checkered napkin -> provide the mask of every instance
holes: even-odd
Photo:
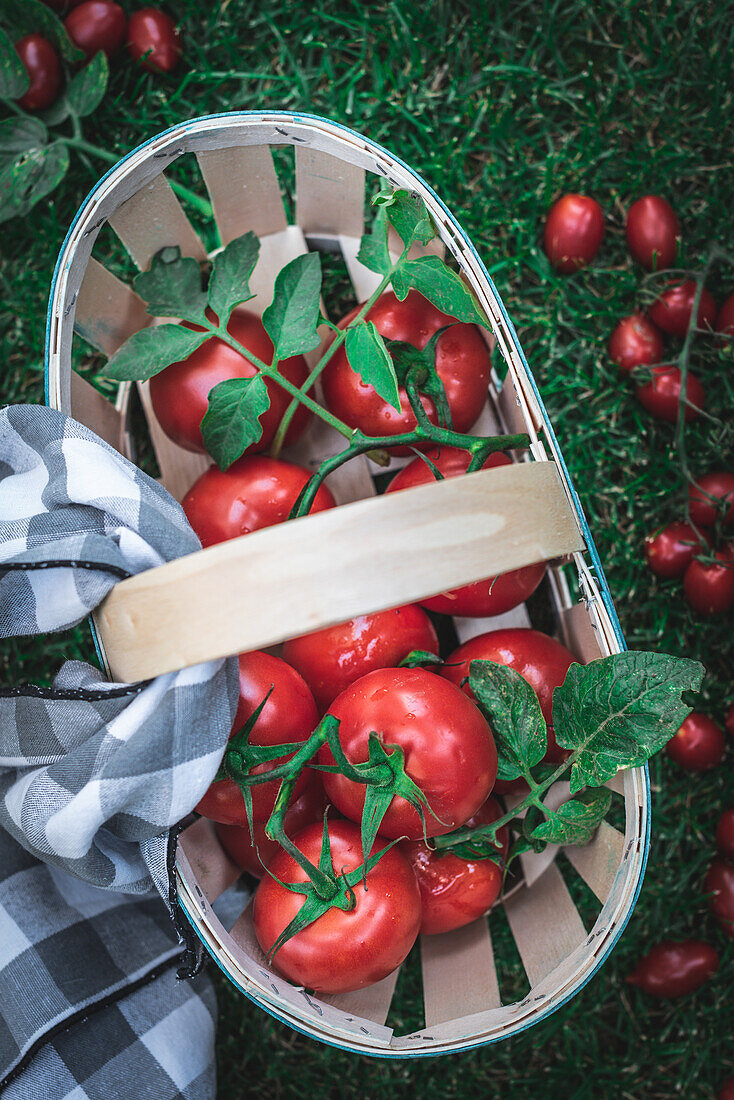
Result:
[[[146,1013],[129,1006],[124,1057],[120,1040],[107,1053],[91,1036],[107,1034],[101,1022],[112,1004],[180,961],[182,947],[161,897],[169,901],[170,830],[192,809],[212,781],[232,724],[237,697],[237,661],[230,658],[131,685],[108,683],[95,667],[67,661],[50,688],[0,687],[0,1091],[9,1074],[18,1097],[35,1097],[33,1078],[42,1062],[59,1083],[57,1092],[39,1076],[39,1096],[93,1096],[84,1082],[104,1079],[107,1055],[128,1073],[157,1059],[162,1041],[144,1036],[155,1034],[155,1021],[209,1011],[191,983],[180,983],[179,1008],[148,995]],[[200,548],[179,506],[168,493],[82,425],[43,406],[16,406],[0,410],[0,638],[62,630],[84,619],[118,580]],[[195,1059],[190,1030],[180,1046],[184,1064],[176,1070],[176,1043],[169,1048],[168,1064],[158,1066],[170,1083],[149,1093],[145,1078],[108,1086],[105,1096],[201,1097],[211,1095],[212,1066]],[[89,1071],[81,1076],[67,1063],[70,1040],[47,1042],[63,1028],[69,1037],[92,1012],[98,1025],[83,1034]],[[82,1091],[63,1090],[72,1078]]]

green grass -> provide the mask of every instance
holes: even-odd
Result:
[[[337,119],[383,143],[422,173],[451,207],[476,244],[513,318],[556,428],[595,536],[629,644],[696,656],[706,663],[705,705],[717,719],[734,699],[731,621],[698,621],[686,609],[679,583],[652,580],[642,564],[641,539],[653,528],[680,515],[684,494],[670,426],[650,421],[605,356],[606,340],[615,320],[642,300],[641,275],[624,250],[624,210],[640,194],[658,192],[674,203],[683,225],[685,265],[700,266],[712,241],[732,250],[731,198],[734,188],[731,125],[734,29],[728,8],[682,0],[652,5],[594,0],[493,3],[320,0],[304,5],[266,0],[205,5],[185,0],[173,5],[182,25],[186,56],[178,74],[164,78],[139,73],[118,58],[104,106],[86,124],[85,135],[121,153],[180,119],[239,107],[307,110]],[[541,1095],[565,1100],[707,1098],[733,1069],[730,1039],[732,949],[708,915],[700,892],[719,809],[732,802],[731,747],[725,765],[703,776],[689,776],[661,757],[650,768],[654,794],[653,840],[648,873],[635,914],[608,964],[571,1003],[539,1026],[502,1044],[438,1061],[378,1062],[328,1050],[274,1022],[217,977],[221,1008],[218,1042],[220,1097],[295,1097],[309,1089],[320,1097],[480,1096],[535,1100]],[[76,160],[62,188],[23,223],[5,226],[0,264],[3,401],[42,401],[41,366],[47,292],[55,257],[74,211],[105,166]],[[635,958],[662,937],[706,937],[722,952],[720,975],[697,993],[677,1002],[655,1003],[622,983]],[[543,216],[554,197],[565,189],[595,194],[607,214],[607,236],[595,266],[572,278],[551,273],[538,243]],[[693,361],[707,388],[710,412],[721,422],[701,421],[686,433],[693,472],[733,465],[734,359],[697,341]],[[64,656],[90,655],[88,636],[83,628],[60,638],[3,647],[1,679],[47,681]],[[734,269],[716,268],[709,285],[719,299],[734,290]]]

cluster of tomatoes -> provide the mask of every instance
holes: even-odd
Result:
[[[151,7],[139,9],[128,18],[122,8],[112,0],[45,0],[48,5],[60,14],[65,14],[64,27],[71,41],[90,59],[102,50],[110,58],[125,44],[132,60],[153,71],[171,72],[175,67],[181,55],[181,44],[174,20],[161,10]],[[39,111],[51,107],[58,97],[62,82],[62,68],[58,53],[50,41],[39,33],[31,33],[17,40],[15,48],[28,74],[30,85],[18,102],[27,111]]]

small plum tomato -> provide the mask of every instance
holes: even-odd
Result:
[[[497,770],[497,753],[492,732],[476,705],[454,684],[423,668],[376,669],[351,685],[335,699],[328,711],[340,721],[339,739],[346,757],[353,765],[368,760],[370,735],[374,732],[389,756],[396,747],[403,751],[405,772],[422,791],[429,805],[425,809],[426,835],[430,837],[446,833],[462,825],[486,800],[493,787]],[[365,800],[365,786],[338,773],[323,773],[324,790],[336,808],[353,822],[361,821]],[[389,838],[420,839],[425,834],[419,813],[406,799],[394,795],[378,831]],[[334,765],[334,759],[328,744],[319,751],[318,764]]]
[[[702,526],[714,526],[718,516],[722,516],[726,526],[734,526],[734,473],[729,471],[712,471],[697,478],[689,487],[689,513],[693,522]]]
[[[174,70],[181,56],[181,41],[174,20],[161,10],[148,7],[133,12],[129,19],[127,43],[128,52],[133,61],[140,61],[143,67],[150,70],[168,73]]]
[[[624,980],[651,995],[662,998],[673,998],[688,994],[696,990],[715,974],[719,965],[719,956],[715,949],[705,942],[694,940],[689,940],[681,942],[664,941],[654,946],[649,953],[639,960],[634,971]]]
[[[715,561],[711,563],[695,560],[689,565],[684,575],[684,596],[690,607],[699,614],[708,617],[726,612],[734,606],[734,550],[730,544],[714,554]]]
[[[213,465],[197,480],[182,500],[182,507],[191,525],[205,548],[285,521],[310,475],[309,471],[291,463],[261,455],[251,455],[239,459],[224,471]],[[335,508],[335,500],[329,489],[323,485],[318,490],[310,513]]]
[[[649,270],[661,270],[672,265],[676,257],[680,232],[680,225],[676,213],[667,201],[660,196],[648,195],[639,199],[630,206],[627,216],[626,229],[627,246],[632,256],[641,264]]]
[[[708,900],[709,908],[724,932],[729,938],[734,939],[734,864],[724,859],[715,859],[710,866],[704,881],[704,892],[711,895]]]
[[[73,43],[90,59],[102,49],[110,58],[125,42],[127,31],[127,19],[122,8],[111,0],[85,0],[70,12],[64,21],[64,26]]]
[[[702,539],[690,524],[683,522],[673,522],[645,539],[644,551],[647,564],[650,570],[658,576],[665,578],[681,577],[696,555],[703,547]]]
[[[609,355],[625,374],[637,366],[657,364],[661,362],[664,350],[663,338],[658,328],[643,313],[635,313],[620,320],[612,333],[609,343]]]
[[[282,651],[283,659],[298,670],[308,684],[321,711],[325,711],[339,694],[358,679],[377,668],[395,667],[413,650],[423,650],[438,655],[439,649],[436,632],[426,612],[417,605],[412,604],[386,611],[360,616],[346,622],[286,641]]]
[[[697,287],[695,280],[687,280],[682,283],[669,287],[649,308],[650,319],[665,333],[682,338],[686,336],[690,324]],[[712,294],[703,286],[700,300],[696,327],[700,329],[713,329],[717,314],[717,306]]]
[[[585,266],[595,258],[601,245],[604,233],[604,216],[600,204],[591,197],[579,194],[570,193],[560,197],[554,204],[548,214],[544,230],[544,249],[552,266],[562,274],[572,273]]]
[[[724,810],[719,819],[716,832],[716,844],[719,851],[722,855],[734,861],[734,806]]]
[[[361,878],[352,888],[354,905],[350,909],[331,908],[284,943],[272,958],[272,966],[294,984],[323,993],[335,994],[352,991],[379,982],[403,962],[416,940],[421,919],[420,892],[410,864],[396,846],[382,856],[363,882]],[[308,874],[288,853],[281,849],[271,860],[255,894],[253,909],[254,932],[262,949],[267,954],[307,899],[281,885],[308,882]],[[356,871],[363,863],[360,828],[350,821],[332,821],[328,826],[332,863],[336,874]],[[292,842],[313,864],[318,865],[322,846],[322,824],[312,824],[296,834]],[[378,837],[372,851],[377,852],[386,847],[383,838]]]
[[[677,764],[686,770],[693,772],[705,771],[720,764],[724,756],[725,740],[721,729],[709,716],[693,710],[684,721],[679,729],[666,745],[666,752]]]
[[[29,111],[38,111],[48,108],[56,101],[61,84],[62,72],[58,55],[52,44],[40,34],[34,33],[23,37],[16,42],[14,47],[29,77],[29,87],[18,102],[23,109]]]
[[[679,368],[668,365],[652,366],[652,377],[650,381],[636,387],[636,396],[645,409],[656,418],[673,423],[677,423],[679,402],[682,386],[682,376]],[[696,420],[705,404],[705,392],[700,380],[690,372],[687,379],[686,402],[684,417],[686,423]]]

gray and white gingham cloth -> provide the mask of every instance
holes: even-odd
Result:
[[[212,993],[206,984],[174,983],[169,968],[181,962],[182,947],[168,911],[171,829],[195,806],[213,778],[232,724],[238,693],[237,661],[216,661],[133,685],[108,683],[94,667],[74,660],[65,663],[50,688],[0,686],[0,1090],[13,1097],[150,1097],[200,1099],[213,1096]],[[0,409],[0,638],[60,631],[82,620],[120,579],[200,549],[180,506],[164,489],[78,422],[42,406],[17,406]]]

